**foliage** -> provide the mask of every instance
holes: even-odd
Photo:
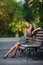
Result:
[[[43,0],[25,0],[24,8],[24,12],[25,16],[24,14],[25,21],[26,19],[29,23],[29,21],[33,21],[34,23],[38,23],[36,24],[40,26],[43,27]],[[40,24],[41,24],[42,25],[40,25]]]
[[[28,23],[26,21],[22,21],[20,20],[20,21],[17,20],[14,24],[14,20],[13,23],[10,24],[9,25],[13,32],[17,33],[17,32],[22,32],[18,34],[23,34],[24,33],[24,28],[28,27]],[[12,27],[12,28],[11,27]],[[21,35],[20,36],[21,36]]]
[[[23,27],[25,27],[25,23],[24,26],[22,25],[24,24],[22,24],[24,20],[23,21],[23,16],[22,11],[23,7],[19,5],[20,4],[13,0],[0,0],[0,37],[7,37],[5,36],[10,37],[8,36],[12,37],[15,36],[15,32],[20,31],[20,29],[23,34],[22,29],[25,29]]]
[[[22,36],[24,31],[24,28],[27,27],[28,27],[28,22],[32,21],[33,22],[36,24],[36,28],[37,27],[41,26],[43,29],[43,0],[25,0],[25,1],[24,5],[23,2],[19,1],[21,2],[16,2],[16,0],[0,0],[0,37],[15,37],[17,33],[18,34],[19,32],[19,36]]]

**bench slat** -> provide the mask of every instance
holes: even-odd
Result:
[[[35,37],[35,39],[43,39],[43,37]]]
[[[27,47],[32,48],[37,48],[43,45],[42,41],[43,43],[43,29],[41,29],[37,31],[35,35],[35,38],[33,39],[33,43],[29,45],[21,45],[24,47],[29,48]]]

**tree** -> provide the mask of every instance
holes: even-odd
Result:
[[[18,3],[13,0],[0,0],[0,37],[2,33],[3,36],[10,36],[8,35],[14,36],[12,35],[13,31],[12,33],[12,27],[8,26],[12,23],[13,23],[14,17],[15,19],[18,15],[18,18],[20,18],[22,14],[21,15],[21,11],[19,14],[19,10],[21,9],[21,8],[18,4]],[[15,24],[15,21],[14,22]],[[20,9],[19,9],[19,8],[20,8]]]
[[[40,26],[41,23],[41,27],[43,27],[42,23],[43,24],[42,20],[43,22],[43,0],[25,0],[26,3],[24,5],[24,15],[25,21],[26,19],[29,23],[29,21],[33,21]]]
[[[23,9],[23,5],[22,4],[21,5],[14,0],[0,0],[0,38],[2,36],[3,37],[3,36],[6,37],[6,36],[9,37],[9,36],[13,36],[14,37],[15,36],[15,32],[19,32],[19,31],[23,33],[23,30],[22,29],[24,29],[23,27],[25,27],[26,25],[21,24],[24,22],[25,23],[23,18],[22,9]],[[24,26],[22,27],[22,26]],[[20,30],[21,30],[21,31]]]
[[[23,11],[24,17],[24,19],[29,22],[34,19],[33,17],[32,10],[30,6],[30,2],[29,4],[30,0],[25,0],[25,4],[23,5],[24,7],[24,11],[23,9],[24,13]]]

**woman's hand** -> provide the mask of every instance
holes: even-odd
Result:
[[[32,37],[25,37],[26,40],[30,40],[34,38]]]

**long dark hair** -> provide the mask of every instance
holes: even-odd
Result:
[[[31,33],[35,28],[35,26],[33,22],[30,22],[30,23],[32,26]]]

